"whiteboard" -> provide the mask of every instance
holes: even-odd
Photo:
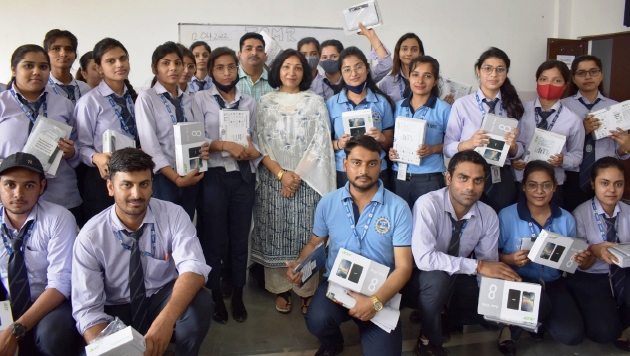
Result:
[[[369,41],[365,36],[353,35],[346,36],[342,28],[331,28],[288,26],[243,25],[192,24],[194,23],[179,23],[179,41],[188,48],[194,41],[205,41],[213,49],[223,46],[229,47],[237,52],[239,51],[239,41],[241,36],[248,32],[259,32],[263,30],[278,42],[283,49],[293,48],[297,50],[297,42],[304,37],[314,37],[320,42],[331,39],[336,39],[342,42],[345,47],[355,46],[362,50],[367,57],[372,48]]]

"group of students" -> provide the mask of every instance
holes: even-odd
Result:
[[[361,329],[364,354],[401,354],[401,324],[389,335],[368,321],[402,287],[422,326],[415,353],[443,353],[442,319],[470,310],[456,301],[477,301],[475,275],[540,282],[546,287],[540,315],[545,330],[565,344],[578,344],[585,335],[598,342],[612,342],[630,352],[625,295],[606,289],[612,257],[605,247],[627,240],[627,206],[620,202],[624,187],[622,159],[630,157],[630,134],[619,128],[597,142],[589,134],[601,124],[589,112],[617,103],[602,94],[602,62],[592,55],[575,58],[570,70],[562,61],[543,61],[535,74],[538,99],[523,104],[508,77],[510,58],[494,46],[483,52],[474,65],[480,89],[457,100],[442,96],[439,61],[426,55],[421,39],[411,32],[400,37],[391,54],[374,31],[359,27],[374,49],[368,57],[379,62],[371,68],[367,56],[355,47],[344,48],[338,40],[301,39],[296,49],[286,49],[266,68],[265,41],[258,33],[247,33],[240,39],[238,53],[226,47],[212,49],[204,42],[195,42],[188,48],[170,41],[155,48],[150,66],[155,76],[150,88],[138,94],[127,79],[130,70],[129,53],[120,41],[106,37],[81,58],[76,78],[70,73],[77,56],[78,40],[70,31],[52,30],[45,35],[44,46],[22,45],[11,56],[12,78],[0,95],[0,149],[3,208],[3,255],[10,265],[15,252],[23,249],[27,269],[40,270],[40,283],[61,293],[50,297],[31,281],[30,307],[13,308],[15,325],[0,336],[22,339],[55,307],[70,311],[80,334],[89,342],[117,315],[147,336],[152,354],[160,354],[175,324],[188,332],[175,334],[178,354],[196,354],[209,326],[208,312],[220,324],[229,321],[224,297],[231,296],[231,315],[239,323],[248,319],[243,299],[252,216],[251,259],[264,266],[264,288],[277,295],[275,309],[284,314],[291,311],[291,288],[301,298],[308,329],[322,341],[318,354],[338,354],[344,347],[338,324],[353,317]],[[328,269],[341,246],[393,268],[386,284],[370,298],[357,295],[357,306],[348,312],[335,308],[325,299],[326,284],[313,277],[303,288],[294,287],[298,277],[290,267],[324,239],[329,239]],[[552,269],[531,263],[514,242],[523,234],[537,236],[542,228],[568,236],[586,237],[592,248],[575,256],[581,270],[567,279]],[[71,137],[58,142],[63,155],[56,177],[43,177],[43,171],[21,152],[39,115],[71,125]],[[201,147],[201,158],[208,161],[208,171],[180,176],[175,169],[174,125],[181,122],[204,122],[206,143]],[[518,128],[504,134],[510,157],[505,166],[490,168],[473,149],[489,142],[480,124],[487,113],[519,119]],[[417,151],[421,165],[402,165],[393,146],[395,119],[399,116],[427,120],[426,142]],[[32,263],[37,247],[15,247],[13,241],[34,238],[33,225],[42,224],[39,213],[63,216],[64,242],[41,244],[42,256],[53,255],[45,266]],[[563,151],[546,162],[521,160],[536,127],[567,136]],[[248,145],[220,140],[220,110],[247,110],[250,118]],[[374,126],[357,138],[343,132],[343,112],[371,109]],[[132,136],[140,149],[103,153],[102,134],[109,129]],[[498,345],[504,354],[514,354],[520,329],[511,327],[502,331]],[[62,232],[56,224],[42,229],[46,242]],[[144,271],[143,294],[134,286],[138,266]],[[82,228],[75,242],[67,227],[76,222]],[[121,248],[130,251],[130,263],[121,263]],[[13,303],[11,279],[2,278]],[[37,190],[30,199],[22,198],[25,189]],[[137,318],[141,309],[152,323]],[[58,209],[58,205],[72,212],[73,219]],[[610,295],[606,304],[592,301]],[[451,158],[447,171],[443,157]],[[475,311],[468,320],[479,321]],[[24,178],[31,171],[37,178]]]

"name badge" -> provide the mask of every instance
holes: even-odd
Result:
[[[500,167],[498,166],[491,166],[491,172],[492,180],[492,184],[499,183],[501,182],[501,174]]]
[[[398,164],[398,168],[397,179],[399,180],[406,181],[406,176],[407,172],[408,164],[404,163],[400,163]]]

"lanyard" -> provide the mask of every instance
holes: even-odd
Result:
[[[548,126],[547,131],[551,131],[551,130],[559,116],[563,108],[563,106],[561,103],[560,106],[555,116],[551,122]],[[534,109],[536,126],[539,129],[540,121],[537,111],[535,109],[535,102],[534,104]]]
[[[598,227],[600,233],[604,242],[607,242],[607,236],[606,231],[603,226],[603,224],[599,215],[595,204],[594,201],[595,198],[592,198],[591,202],[592,204],[593,213],[595,217]],[[619,242],[618,230],[619,216],[617,216],[617,218],[615,222],[615,234],[616,234],[614,243],[615,242]]]
[[[135,137],[136,135],[128,126],[125,121],[122,115],[118,109],[114,100],[108,95],[108,100],[115,112],[120,121],[121,125],[125,132],[129,134],[130,136]],[[131,118],[135,121],[134,105],[130,95],[127,95],[126,98],[128,106],[127,107],[131,115]]]
[[[478,93],[476,93],[476,99],[478,104],[479,110],[480,110],[482,114],[482,118],[486,116],[486,112],[482,105],[482,103],[478,95]],[[503,101],[499,100],[500,110],[499,116],[503,116],[503,109],[502,102]]]
[[[7,237],[8,232],[5,224],[2,218],[2,214],[0,214],[0,219],[2,219],[2,229],[0,229],[0,234],[2,237],[5,247],[7,250],[8,255],[12,255],[13,251],[10,244],[8,240],[8,235]],[[31,236],[35,226],[35,220],[33,220],[23,239],[24,242],[22,246],[26,246],[24,244]]]
[[[151,223],[151,245],[152,253],[147,252],[145,251],[141,251],[141,256],[147,256],[155,258],[156,252],[156,237],[154,225],[155,224]],[[122,237],[120,231],[116,231],[115,233],[123,248],[127,250],[131,250],[131,246],[128,245],[122,242]],[[138,238],[138,242],[139,244],[139,240]]]
[[[31,114],[30,110],[27,110],[23,103],[19,100],[13,88],[11,88],[10,91],[12,95],[31,122],[33,124],[35,124],[36,118]],[[44,100],[42,105],[43,109],[43,116],[47,118],[47,108],[46,95],[44,95]]]
[[[164,94],[160,94],[160,96],[168,112],[169,113],[173,124],[177,124],[177,120],[176,118],[173,114],[171,109]],[[179,99],[180,105],[182,109],[183,117],[182,122],[187,122],[187,120],[185,116],[184,106],[183,105],[182,96],[180,96]]]
[[[420,119],[424,119],[425,116],[428,111],[429,108],[428,107],[423,105],[421,108],[422,108],[422,110],[420,114]],[[409,102],[409,106],[406,107],[407,117],[412,118],[415,116],[415,112],[413,116],[411,113],[410,108],[412,104],[411,103],[411,98],[410,96]]]
[[[359,237],[355,227],[355,224],[353,219],[353,215],[350,209],[348,200],[351,199],[346,199],[343,204],[346,209],[347,215],[350,222],[350,226],[352,230],[354,235],[357,239],[359,243],[360,254],[362,254],[362,249],[361,245],[363,240],[367,233],[377,205],[378,205],[378,202],[372,202],[372,208],[368,216],[368,220],[364,228],[363,234]]]
[[[532,239],[538,238],[537,237],[538,235],[535,231],[534,226],[535,222],[534,224],[533,218],[528,224],[531,234]],[[552,232],[551,228],[550,228],[553,221],[553,216],[550,216],[550,217],[546,222],[543,228],[544,229],[548,231]]]
[[[399,75],[399,80],[398,80],[400,95],[401,99],[404,99],[404,90],[402,84],[402,74]]]
[[[49,80],[48,81],[54,91],[57,95],[60,95],[59,91],[57,90],[57,86],[55,82],[49,76]],[[81,88],[77,85],[76,86],[77,88],[79,93],[78,98],[75,99],[78,100],[82,95],[80,89]]]

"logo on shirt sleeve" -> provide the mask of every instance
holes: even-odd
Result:
[[[378,233],[383,235],[387,233],[390,229],[391,225],[389,220],[384,217],[382,217],[377,220],[375,224],[375,228]]]
[[[373,110],[372,115],[373,122],[377,124],[381,122],[381,116],[379,112],[374,111]]]

